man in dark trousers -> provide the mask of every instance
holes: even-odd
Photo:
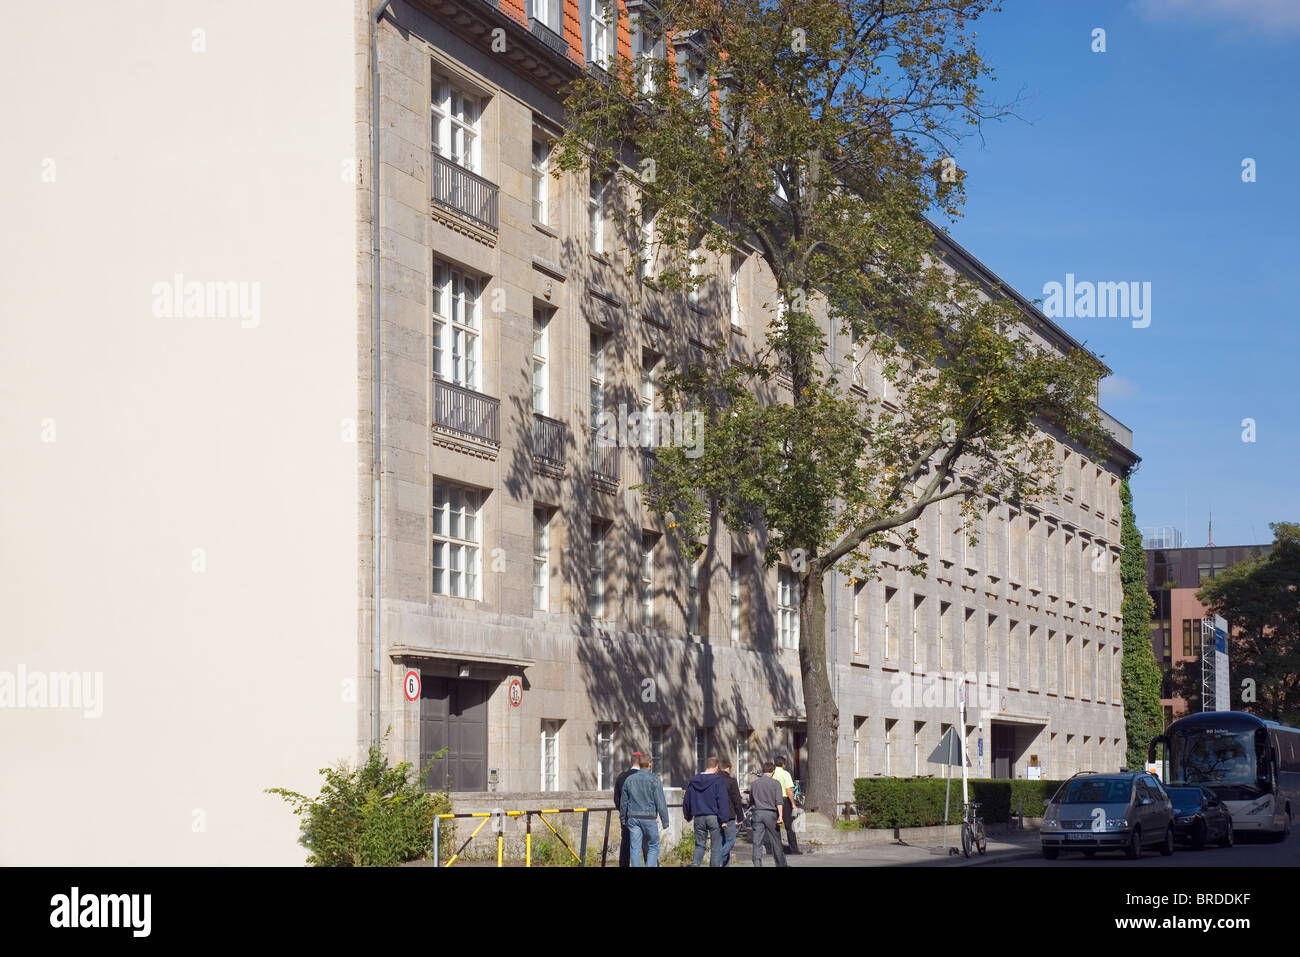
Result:
[[[683,803],[683,816],[685,820],[694,824],[695,844],[693,866],[698,868],[702,864],[706,843],[710,849],[710,867],[721,867],[723,828],[730,814],[730,809],[725,782],[717,773],[719,761],[716,756],[708,756],[706,763],[706,770],[692,777],[686,788]]]
[[[722,863],[723,868],[729,866],[730,854],[738,838],[740,825],[745,817],[739,784],[731,774],[731,762],[725,757],[720,759],[718,775],[723,778],[727,789],[731,819],[723,830]]]
[[[778,755],[774,760],[775,769],[771,776],[781,787],[784,795],[783,808],[783,822],[788,846],[786,853],[792,855],[797,855],[801,854],[793,828],[794,812],[794,783],[792,777],[786,769],[786,758]]]
[[[619,774],[615,780],[613,790],[614,804],[615,808],[620,807],[623,789],[628,778],[634,773],[640,770],[639,761],[642,753],[635,750],[632,754],[630,766]],[[621,821],[620,830],[619,867],[630,867],[630,835],[626,822]],[[648,849],[643,847],[643,862]]]
[[[780,841],[778,828],[783,821],[784,804],[781,785],[771,776],[776,767],[772,761],[763,763],[763,772],[750,786],[750,805],[753,810],[753,826],[751,837],[753,842],[752,861],[755,867],[762,866],[764,844],[772,851],[777,867],[789,866]]]

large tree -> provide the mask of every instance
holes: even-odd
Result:
[[[1300,721],[1300,525],[1286,522],[1273,523],[1274,543],[1267,555],[1231,566],[1202,585],[1196,596],[1212,613],[1223,617],[1230,625],[1229,658],[1233,686],[1241,695],[1242,709],[1292,726]]]
[[[1154,605],[1147,588],[1145,556],[1141,534],[1136,523],[1129,480],[1127,476],[1121,482],[1120,494],[1122,505],[1121,529],[1122,635],[1121,679],[1126,729],[1127,766],[1138,768],[1145,767],[1148,742],[1163,731],[1161,696],[1162,674],[1151,645],[1150,622]]]
[[[779,290],[762,348],[742,357],[721,346],[698,355],[662,390],[669,407],[699,409],[706,421],[702,456],[691,458],[681,449],[660,449],[649,499],[690,551],[716,515],[734,530],[758,530],[768,564],[787,561],[799,580],[800,666],[808,732],[809,810],[834,813],[838,720],[827,660],[825,577],[836,568],[861,579],[875,575],[877,557],[892,550],[891,562],[926,573],[915,525],[929,505],[960,496],[969,531],[980,500],[990,496],[1028,505],[1055,494],[1054,446],[1040,430],[1049,426],[1097,448],[1103,442],[1095,401],[1100,364],[1083,349],[1061,354],[1032,334],[1033,317],[998,290],[981,290],[945,265],[928,216],[957,213],[964,178],[950,158],[961,131],[992,113],[979,89],[988,72],[974,45],[973,20],[993,6],[988,0],[798,0],[664,0],[656,23],[669,33],[674,62],[623,64],[576,82],[567,105],[571,122],[559,150],[561,168],[635,171],[621,234],[638,247],[638,261],[654,256],[654,285],[676,291],[700,281],[701,252],[756,251]],[[890,403],[855,387],[869,369],[889,383]],[[827,328],[852,339],[852,351],[832,357]]]

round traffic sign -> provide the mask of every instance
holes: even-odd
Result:
[[[511,706],[517,708],[521,705],[523,693],[522,683],[519,678],[514,678],[510,681],[508,692]]]
[[[414,670],[409,670],[404,677],[404,689],[407,700],[413,702],[418,700],[420,696],[421,686],[421,682],[420,675]]]

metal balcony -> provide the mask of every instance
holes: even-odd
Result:
[[[435,379],[434,410],[434,426],[440,429],[499,445],[500,437],[499,414],[500,400],[440,379]]]
[[[610,485],[617,486],[620,478],[620,448],[616,445],[601,445],[593,434],[590,445],[591,467],[593,478]]]
[[[498,230],[499,188],[487,180],[434,152],[431,173],[433,202],[465,217],[494,232]]]
[[[562,471],[565,466],[565,454],[567,442],[567,427],[563,422],[535,412],[533,418],[533,455],[540,463]]]

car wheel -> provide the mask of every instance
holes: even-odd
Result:
[[[1234,833],[1230,821],[1225,828],[1225,835],[1220,844],[1222,847],[1229,848],[1234,845]]]
[[[1058,859],[1060,852],[1059,848],[1051,847],[1043,847],[1042,850],[1043,857],[1048,860],[1054,860]]]
[[[1291,832],[1291,817],[1288,811],[1286,816],[1284,828],[1279,832],[1270,835],[1270,840],[1274,842],[1283,842],[1288,838]]]
[[[1164,842],[1160,847],[1160,852],[1162,856],[1169,856],[1173,855],[1175,849],[1174,830],[1172,825],[1167,829]]]
[[[1196,850],[1200,850],[1204,849],[1207,838],[1208,824],[1203,820],[1196,822],[1193,834],[1193,846]]]
[[[1142,850],[1140,828],[1135,826],[1130,836],[1130,840],[1125,852],[1127,859],[1136,859],[1141,856]]]

